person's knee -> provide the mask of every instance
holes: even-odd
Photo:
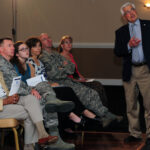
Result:
[[[35,103],[39,103],[39,101],[35,96],[31,95],[28,95],[24,97],[24,101],[27,103],[34,104]]]
[[[29,116],[27,112],[22,105],[16,105],[12,104],[14,105],[8,105],[4,107],[3,114],[5,115],[2,115],[6,117],[4,118],[14,118],[18,119],[23,120],[27,119]]]

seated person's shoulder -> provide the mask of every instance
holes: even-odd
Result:
[[[53,48],[52,53],[55,54],[59,54],[59,53],[56,48]]]

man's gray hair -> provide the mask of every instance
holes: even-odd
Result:
[[[123,10],[125,7],[131,5],[135,10],[135,5],[133,3],[129,2],[128,2],[124,4],[123,4],[120,9],[120,11],[123,17],[124,15],[124,11]]]

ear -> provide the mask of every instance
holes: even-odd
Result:
[[[2,51],[2,46],[0,44],[0,54]]]
[[[128,22],[128,21],[124,15],[123,17],[122,15],[121,20],[123,24],[127,24]]]
[[[122,17],[124,21],[127,21],[126,16],[124,14]]]

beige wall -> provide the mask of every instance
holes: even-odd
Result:
[[[78,68],[81,74],[85,76],[86,78],[111,79],[121,79],[122,77],[122,63],[121,58],[119,58],[115,57],[113,53],[113,49],[94,48],[81,48],[83,49],[78,48],[74,48],[72,51],[74,58],[78,66]]]
[[[121,18],[119,10],[121,5],[126,2],[126,0],[120,1],[122,0],[16,0],[17,2],[17,39],[22,40],[26,39],[29,35],[37,35],[43,32],[48,32],[52,37],[54,42],[58,42],[61,36],[65,34],[69,34],[73,37],[75,42],[82,43],[114,43],[114,32],[117,28],[121,26],[122,24]],[[12,19],[11,15],[12,11],[12,7],[11,6],[12,0],[0,0],[0,6],[1,14],[0,12],[1,26],[0,35],[2,36],[7,35],[11,35],[11,27]],[[141,17],[146,19],[150,19],[150,9],[146,9],[143,5],[144,5],[144,0],[129,0],[135,3],[137,7],[137,11],[139,11]]]
[[[55,43],[59,42],[62,35],[68,34],[72,36],[74,40],[74,43],[79,43],[78,48],[74,49],[73,53],[77,62],[79,66],[79,70],[87,77],[103,78],[110,79],[120,79],[122,67],[121,66],[121,60],[115,57],[113,53],[114,31],[118,28],[123,24],[120,13],[120,6],[128,0],[16,0],[17,4],[17,40],[24,40],[28,37],[32,35],[38,35],[43,32],[47,32],[52,38]],[[12,21],[12,0],[0,0],[0,37],[11,35]],[[135,3],[140,17],[144,19],[150,19],[150,9],[145,8],[144,5],[145,0],[129,0]]]
[[[12,20],[12,5],[11,0],[0,0],[0,37],[7,36],[11,36]]]

